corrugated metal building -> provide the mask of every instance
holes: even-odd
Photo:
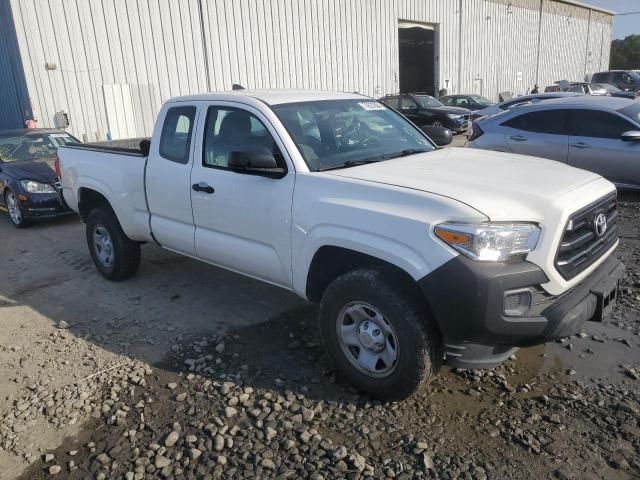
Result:
[[[56,126],[56,112],[68,112],[69,131],[86,140],[150,135],[155,117],[163,101],[173,96],[211,90],[228,90],[234,82],[252,88],[302,88],[356,91],[376,96],[413,88],[435,91],[445,87],[449,93],[479,93],[496,100],[498,92],[526,93],[536,83],[543,87],[561,79],[584,80],[588,74],[608,68],[612,13],[569,0],[0,0],[0,115],[0,129],[19,125],[32,114],[41,126]]]

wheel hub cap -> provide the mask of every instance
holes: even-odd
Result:
[[[367,348],[375,352],[379,352],[384,349],[386,341],[379,326],[374,321],[363,321],[358,328],[358,336],[361,343]]]
[[[399,356],[399,347],[397,337],[392,325],[376,307],[363,302],[352,302],[344,307],[338,316],[336,324],[336,331],[341,348],[345,356],[352,365],[361,372],[372,377],[379,378],[388,376],[395,370]]]
[[[103,225],[95,225],[93,232],[93,245],[96,256],[101,264],[106,267],[111,267],[113,263],[113,245],[109,233]]]

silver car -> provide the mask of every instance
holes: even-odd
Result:
[[[564,98],[515,107],[505,112],[474,121],[468,133],[467,147],[509,152],[547,158],[597,173],[610,180],[622,189],[640,190],[640,102],[622,98],[598,96],[582,96],[574,98]]]

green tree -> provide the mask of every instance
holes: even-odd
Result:
[[[626,37],[627,38],[614,40],[611,45],[610,66],[611,69],[640,69],[640,35],[630,35]]]

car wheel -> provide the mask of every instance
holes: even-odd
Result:
[[[444,127],[444,122],[441,120],[434,120],[431,125],[437,127],[445,128]]]
[[[8,214],[12,224],[17,228],[23,228],[28,226],[28,222],[25,217],[24,212],[16,194],[11,190],[7,190],[5,193],[5,204],[7,208]]]
[[[432,379],[442,362],[442,347],[440,334],[424,303],[387,272],[382,269],[361,269],[347,273],[332,282],[323,295],[320,312],[320,327],[326,351],[336,367],[356,388],[381,400],[399,400],[407,398]]]
[[[89,250],[95,266],[104,277],[112,281],[119,281],[130,277],[137,272],[140,262],[140,245],[127,237],[123,231],[113,211],[109,208],[99,208],[91,211],[87,219],[86,228],[86,237]]]

